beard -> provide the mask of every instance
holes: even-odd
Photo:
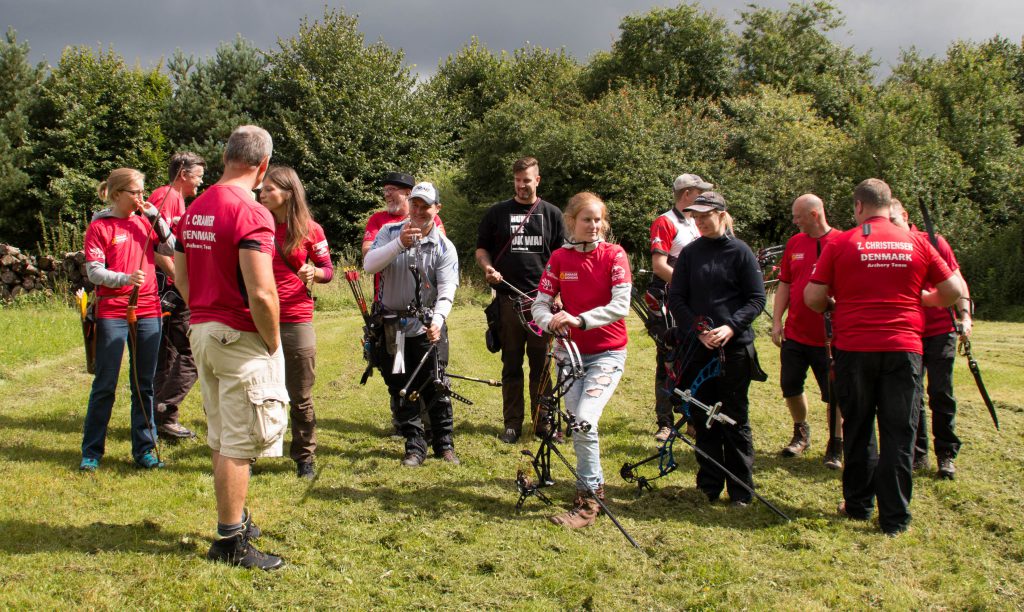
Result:
[[[397,215],[401,213],[401,203],[397,202],[385,201],[385,208],[388,213],[392,215]]]

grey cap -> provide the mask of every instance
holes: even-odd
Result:
[[[721,194],[713,191],[707,191],[697,196],[692,204],[683,210],[695,212],[723,211],[727,210],[727,202]]]
[[[673,190],[678,192],[684,189],[695,187],[705,191],[710,190],[714,188],[713,184],[704,181],[699,175],[693,174],[681,174],[673,181]]]

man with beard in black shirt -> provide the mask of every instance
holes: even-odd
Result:
[[[537,191],[540,181],[539,167],[536,158],[524,157],[513,163],[515,194],[513,198],[493,205],[485,214],[479,226],[475,257],[487,280],[497,292],[500,309],[500,341],[503,367],[502,378],[504,431],[499,439],[508,444],[516,442],[521,434],[525,415],[523,391],[524,382],[523,359],[525,354],[529,361],[530,399],[532,417],[544,390],[540,388],[548,338],[529,333],[520,323],[515,310],[517,294],[508,285],[525,294],[534,295],[545,265],[553,252],[563,245],[565,233],[562,213],[556,206],[539,198]]]

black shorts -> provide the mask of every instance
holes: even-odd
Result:
[[[808,367],[810,367],[819,387],[822,402],[828,402],[828,362],[825,348],[807,345],[786,338],[782,344],[780,357],[781,363],[780,384],[784,398],[799,396],[804,392],[804,384]]]

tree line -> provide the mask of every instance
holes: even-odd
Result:
[[[1024,46],[1004,38],[950,43],[944,57],[924,57],[910,48],[883,82],[872,78],[878,60],[828,38],[845,23],[836,7],[822,1],[774,9],[750,5],[733,23],[693,3],[625,17],[612,47],[582,61],[562,51],[533,47],[495,53],[474,38],[444,60],[430,78],[417,82],[400,51],[380,41],[367,45],[355,17],[329,8],[317,19],[302,19],[294,36],[280,38],[274,48],[261,50],[242,38],[221,45],[212,57],[196,57],[179,50],[156,69],[129,66],[115,50],[67,47],[54,67],[29,63],[29,47],[9,28],[0,53],[0,240],[29,247],[54,225],[81,226],[98,205],[94,185],[114,167],[131,166],[145,171],[150,189],[165,181],[166,160],[173,151],[193,150],[209,160],[208,178],[217,180],[223,143],[236,125],[253,122],[268,128],[275,139],[274,161],[295,167],[306,185],[313,210],[335,248],[358,244],[365,218],[381,205],[378,181],[383,172],[398,168],[435,181],[440,189],[446,227],[462,254],[473,251],[477,221],[487,205],[511,195],[510,162],[529,154],[542,161],[541,196],[561,206],[578,190],[594,190],[607,201],[616,239],[633,253],[646,253],[649,222],[670,205],[670,180],[685,171],[709,178],[728,199],[738,234],[754,247],[780,243],[796,231],[790,221],[790,204],[797,195],[810,191],[822,196],[833,225],[846,229],[852,222],[850,195],[855,184],[870,175],[886,180],[920,226],[922,201],[957,252],[982,316],[1024,319],[1024,148]]]

